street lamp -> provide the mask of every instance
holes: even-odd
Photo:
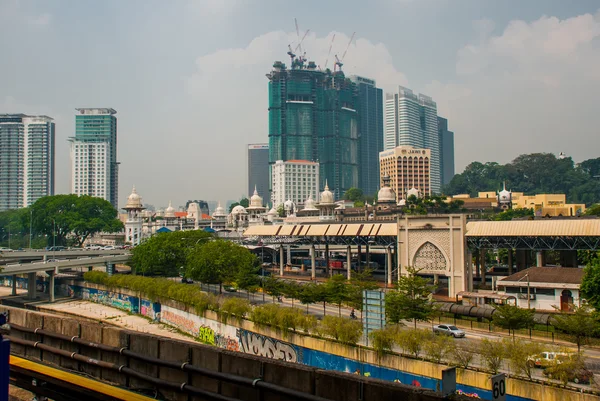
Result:
[[[31,251],[32,239],[32,222],[33,210],[34,209],[30,208],[30,226],[29,243],[29,248]]]
[[[518,280],[516,281],[519,282],[525,278],[527,279],[527,306],[529,310],[530,308],[530,299],[531,301],[530,294],[530,281],[528,273],[526,273],[525,276]]]

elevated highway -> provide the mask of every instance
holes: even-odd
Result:
[[[23,262],[38,260],[57,259],[74,259],[84,257],[89,257],[111,255],[118,255],[129,254],[129,250],[95,250],[73,249],[56,251],[40,250],[5,251],[0,251],[0,265],[2,265],[16,261]]]

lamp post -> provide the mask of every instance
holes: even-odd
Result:
[[[34,209],[30,208],[30,225],[29,242],[29,248],[31,251],[32,243],[32,222],[33,210]]]
[[[261,280],[262,288],[262,292],[263,304],[265,301],[264,280],[264,245],[262,239],[261,240],[259,243],[259,244],[261,247],[261,275],[262,279]]]
[[[56,245],[56,226],[55,219],[53,219],[53,259],[55,259]]]
[[[516,281],[518,282],[526,278],[527,280],[527,306],[529,310],[530,308],[530,299],[531,301],[530,294],[530,281],[528,273],[526,273],[525,276],[518,280]]]

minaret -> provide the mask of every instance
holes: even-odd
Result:
[[[141,202],[141,198],[136,191],[135,186],[133,186],[132,192],[128,198],[127,204],[123,209],[127,211],[127,219],[125,225],[125,241],[133,246],[139,245],[141,241],[143,220],[142,220],[141,211],[145,209]]]

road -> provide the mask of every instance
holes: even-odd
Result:
[[[273,297],[266,294],[263,299],[263,293],[249,294],[243,290],[239,290],[235,292],[229,292],[223,291],[224,295],[237,297],[247,299],[254,305],[260,305],[264,303],[277,303],[283,306],[299,308],[306,310],[306,305],[301,304],[299,301],[285,298],[281,298],[281,302],[274,301]],[[493,333],[476,330],[463,329],[466,333],[465,339],[455,339],[457,346],[465,348],[476,349],[480,346],[480,341],[484,339],[493,340],[498,340],[510,338],[507,334],[499,333]],[[586,347],[582,347],[587,367],[595,373],[600,374],[600,351],[596,348]],[[571,352],[577,352],[576,347],[569,343],[555,343],[542,339],[537,338],[532,340],[547,345],[548,350],[553,350],[558,347],[562,348],[566,348]],[[324,316],[323,304],[308,304],[308,312],[320,319]],[[327,315],[339,316],[340,311],[336,305],[326,304],[325,311]],[[203,290],[219,294],[219,286],[210,284],[194,284],[200,285]],[[541,369],[534,369],[534,378],[542,380],[548,380],[543,374]],[[418,322],[417,327],[423,329],[432,329],[433,323]],[[351,309],[346,307],[341,307],[341,316],[349,317]],[[483,367],[483,363],[476,358],[473,362],[473,366]],[[589,388],[589,386],[582,385],[570,384],[571,385],[583,388]],[[413,327],[414,322],[405,322],[407,327]],[[367,345],[366,338],[358,343],[361,345]],[[395,348],[395,352],[402,352],[401,348]],[[360,318],[360,312],[357,312],[358,317]]]

